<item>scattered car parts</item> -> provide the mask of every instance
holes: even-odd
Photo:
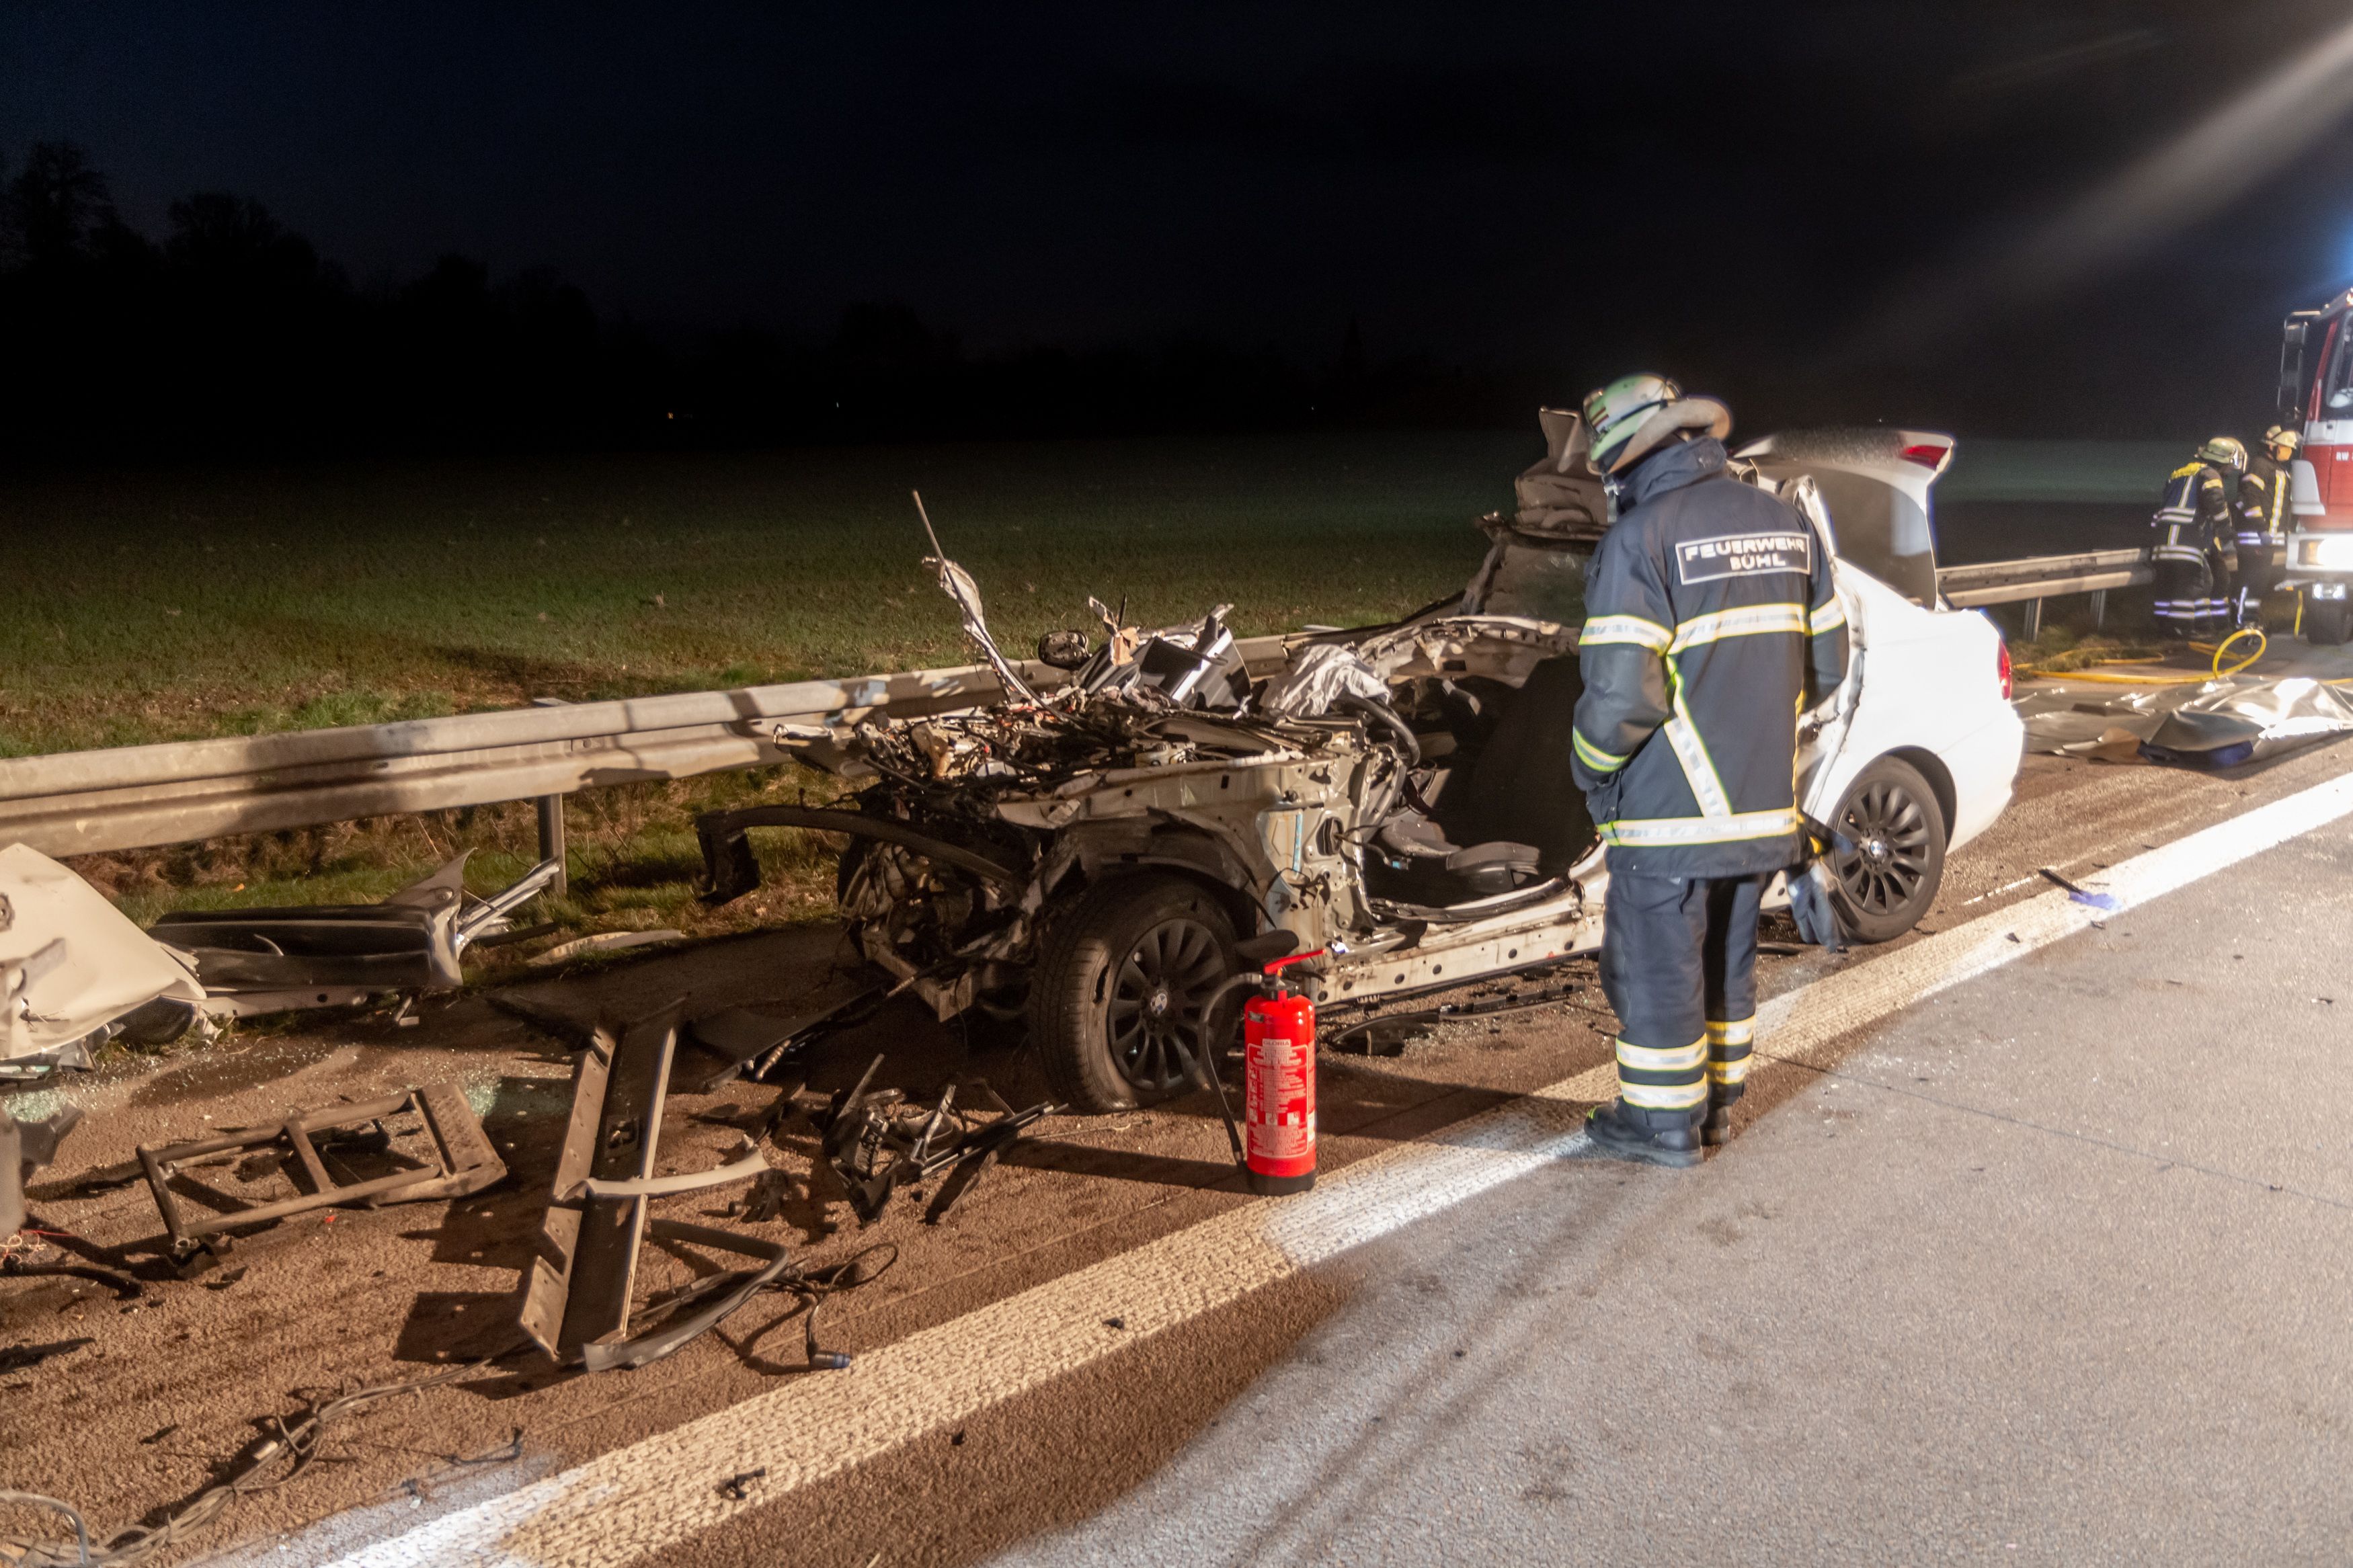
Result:
[[[383,1205],[470,1195],[502,1179],[506,1173],[459,1085],[447,1082],[380,1099],[293,1114],[279,1123],[181,1143],[139,1147],[136,1152],[169,1237],[173,1257],[185,1264],[207,1243],[218,1251],[227,1233],[326,1207]],[[292,1154],[311,1190],[291,1199],[207,1215],[191,1215],[173,1189],[173,1181],[193,1166],[281,1147]],[[382,1176],[340,1184],[330,1177],[317,1142],[328,1133],[372,1125],[383,1150],[399,1159],[430,1161]],[[396,1135],[384,1123],[414,1112],[421,1125]],[[423,1135],[425,1148],[394,1148],[402,1136]]]
[[[781,1016],[734,1006],[698,1016],[686,1025],[693,1050],[681,1054],[672,1075],[672,1087],[680,1092],[710,1093],[739,1075],[758,1081],[772,1081],[776,1069],[793,1064],[825,1037],[870,1018],[888,997],[887,988],[874,984],[816,1010]]]
[[[464,983],[459,959],[470,944],[508,930],[511,913],[551,886],[563,870],[560,860],[543,860],[514,883],[487,898],[476,898],[464,888],[465,853],[379,903],[165,913],[150,929],[154,938],[186,954],[206,994],[206,1011],[227,1017],[359,1003],[391,993],[414,994],[454,990]]]
[[[18,1119],[0,1107],[0,1244],[17,1235],[26,1226],[24,1184],[35,1170],[53,1163],[61,1142],[79,1121],[83,1111],[69,1102],[40,1120]]]
[[[871,1087],[884,1058],[877,1055],[854,1088],[837,1095],[820,1124],[823,1157],[838,1175],[861,1224],[878,1219],[894,1191],[959,1167],[959,1177],[925,1215],[934,1224],[986,1163],[1013,1143],[1026,1129],[1061,1108],[1050,1101],[1017,1112],[984,1085],[980,1086],[1000,1113],[992,1121],[976,1122],[955,1104],[956,1087],[950,1084],[932,1109],[907,1104],[902,1090]]]
[[[185,1026],[205,994],[190,970],[132,923],[84,879],[54,860],[20,843],[0,847],[0,1081],[37,1077],[59,1068],[89,1068],[90,1048],[132,1017],[155,1027],[154,1004]]]
[[[596,1366],[644,1363],[627,1334],[649,1198],[753,1179],[769,1168],[750,1139],[741,1157],[712,1171],[660,1176],[656,1173],[659,1128],[679,1033],[679,1006],[674,1005],[618,1030],[601,1023],[575,1064],[573,1105],[543,1229],[545,1251],[535,1259],[519,1321],[526,1333],[559,1363],[583,1358]],[[770,1245],[702,1227],[685,1227],[702,1234],[676,1237],[754,1252],[780,1274],[786,1259]],[[679,1231],[670,1222],[660,1222],[659,1236]]]

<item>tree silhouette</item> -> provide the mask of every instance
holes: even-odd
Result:
[[[1271,429],[1335,417],[1378,419],[1429,376],[1398,379],[1395,363],[1367,364],[1353,321],[1337,372],[1305,375],[1271,348],[1243,349],[1194,334],[1151,342],[969,353],[955,334],[898,300],[849,303],[828,331],[797,333],[759,326],[665,336],[601,321],[584,293],[544,267],[495,279],[481,260],[449,253],[406,284],[361,290],[259,203],[231,192],[198,192],[172,203],[160,246],[119,220],[105,178],[73,142],[45,140],[0,173],[0,445],[23,455],[125,455],[647,444],[744,444],[905,437],[1071,435],[1183,429]]]
[[[70,142],[37,142],[29,149],[24,168],[7,183],[4,215],[11,247],[18,265],[36,271],[58,269],[96,258],[101,235],[121,227],[104,176],[90,165],[83,149]]]

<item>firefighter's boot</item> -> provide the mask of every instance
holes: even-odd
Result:
[[[1698,1129],[1702,1144],[1708,1148],[1719,1147],[1730,1140],[1730,1102],[1711,1100]]]
[[[1586,1129],[1596,1149],[1609,1156],[1679,1168],[1699,1164],[1704,1155],[1692,1110],[1657,1110],[1633,1107],[1620,1100],[1589,1111]]]

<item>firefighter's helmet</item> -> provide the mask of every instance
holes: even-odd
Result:
[[[2284,462],[2293,457],[2301,447],[2301,437],[2298,432],[2289,428],[2280,427],[2266,435],[2266,445],[2275,461]]]
[[[2244,472],[2248,459],[2245,446],[2236,438],[2223,436],[2211,438],[2199,450],[2198,457],[2200,461],[2229,469],[2233,472]]]
[[[1588,395],[1581,406],[1590,435],[1590,460],[1604,475],[1623,470],[1677,433],[1696,430],[1720,438],[1730,432],[1732,421],[1728,407],[1716,399],[1686,395],[1675,382],[1654,374],[1640,374],[1622,377]]]

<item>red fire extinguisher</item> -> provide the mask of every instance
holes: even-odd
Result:
[[[1320,951],[1279,959],[1264,965],[1261,994],[1249,1000],[1244,1010],[1244,1163],[1250,1190],[1267,1195],[1303,1193],[1314,1185],[1316,1165],[1316,1080],[1314,1005],[1312,998],[1293,989],[1279,973],[1287,965],[1321,955]]]
[[[1214,1089],[1234,1157],[1251,1191],[1267,1196],[1304,1192],[1313,1186],[1315,1173],[1315,1068],[1314,1009],[1312,998],[1293,989],[1279,973],[1290,964],[1324,956],[1326,950],[1291,953],[1298,940],[1293,932],[1277,930],[1236,944],[1237,956],[1264,964],[1261,973],[1234,975],[1213,996],[1204,1014],[1215,1018],[1231,990],[1255,986],[1259,991],[1243,1010],[1246,1133],[1237,1122],[1215,1068],[1187,1056],[1185,1064],[1198,1087]]]

